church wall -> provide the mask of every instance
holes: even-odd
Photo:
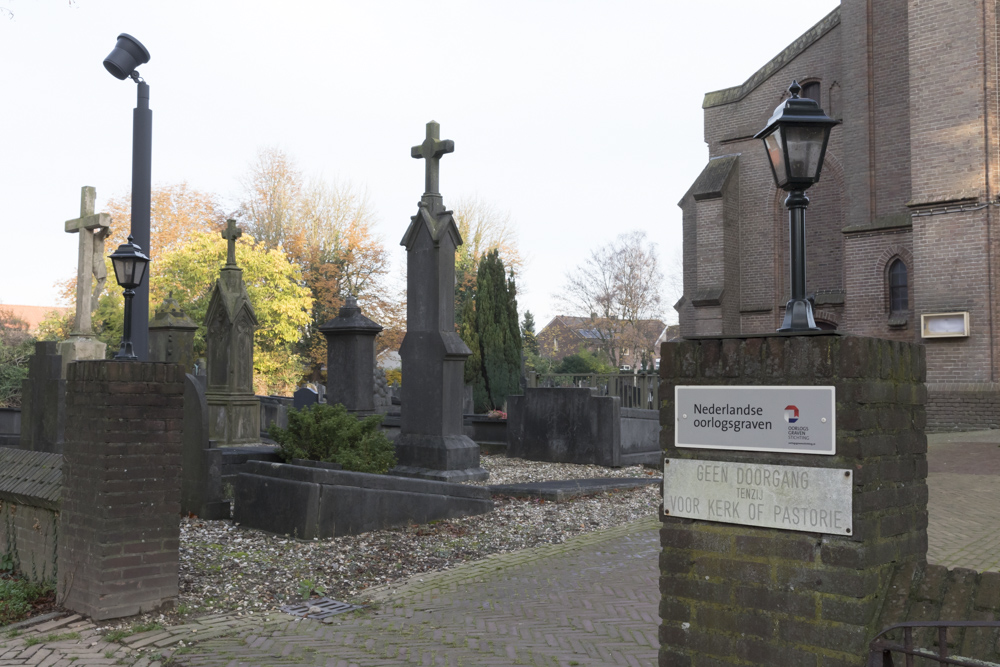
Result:
[[[845,315],[842,328],[855,334],[907,342],[920,342],[919,336],[920,324],[914,313],[912,238],[912,228],[905,226],[893,229],[856,232],[845,235],[845,247],[848,260],[845,273],[847,292],[851,295],[845,306]],[[898,257],[906,264],[910,279],[909,294],[909,308],[905,315],[905,324],[894,326],[890,325],[890,315],[887,271],[889,263]]]

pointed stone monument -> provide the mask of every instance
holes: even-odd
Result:
[[[400,434],[395,442],[399,465],[391,472],[401,475],[455,482],[486,479],[489,473],[480,466],[480,447],[463,433],[464,362],[471,352],[454,329],[455,250],[463,242],[451,212],[445,209],[439,189],[439,161],[441,156],[454,151],[454,141],[439,139],[439,123],[432,121],[426,125],[426,138],[422,144],[412,148],[411,157],[425,160],[425,192],[401,242],[407,252],[407,331],[400,349],[403,379]]]
[[[221,236],[228,241],[227,261],[213,289],[206,316],[207,380],[206,400],[209,416],[209,437],[217,441],[220,446],[260,442],[260,414],[259,399],[255,396],[253,384],[253,338],[258,322],[242,279],[242,270],[236,265],[235,242],[243,234],[231,218]]]
[[[65,380],[67,364],[79,360],[104,360],[106,355],[106,344],[93,337],[92,314],[96,308],[106,280],[107,272],[104,260],[104,242],[110,231],[111,215],[106,213],[95,213],[96,191],[95,187],[85,186],[81,190],[81,201],[80,218],[65,221],[65,232],[79,234],[78,267],[76,299],[76,311],[73,328],[69,340],[58,343],[57,352],[62,358],[62,376]]]

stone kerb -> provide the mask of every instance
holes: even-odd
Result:
[[[99,620],[122,617],[172,606],[178,592],[178,560],[185,369],[175,364],[101,361],[84,361],[70,365],[67,383],[67,438],[63,469],[63,494],[59,528],[57,601],[65,607]]]
[[[667,458],[836,468],[854,471],[852,536],[836,536],[670,517],[662,515],[660,570],[660,665],[859,665],[872,636],[889,583],[898,563],[925,561],[927,545],[927,473],[925,425],[925,360],[922,346],[869,338],[824,335],[791,337],[779,336],[692,340],[663,344],[661,360],[661,445]],[[674,446],[674,390],[677,385],[798,385],[835,386],[836,396],[836,456],[826,456],[680,448]]]

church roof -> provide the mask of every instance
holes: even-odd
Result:
[[[840,8],[839,6],[809,30],[798,38],[745,81],[742,85],[707,93],[704,99],[702,107],[707,108],[724,105],[741,100],[747,95],[840,23]]]

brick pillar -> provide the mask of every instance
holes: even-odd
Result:
[[[848,469],[854,471],[852,536],[825,535],[663,516],[661,506],[660,609],[660,665],[799,665],[818,667],[862,666],[893,571],[902,563],[926,560],[927,539],[926,439],[924,434],[925,366],[923,346],[869,338],[824,335],[706,339],[663,344],[661,362],[661,442],[667,458],[743,462]],[[815,385],[836,387],[836,456],[744,452],[674,447],[674,389],[676,385]]]
[[[128,616],[172,606],[178,593],[178,561],[184,383],[184,368],[176,364],[102,361],[83,361],[69,365],[67,380],[67,439],[64,455],[62,509],[60,518],[58,554],[58,600],[63,606],[98,620]]]

